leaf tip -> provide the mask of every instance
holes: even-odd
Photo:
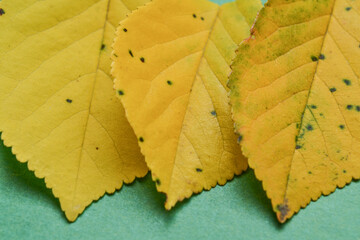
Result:
[[[65,215],[67,219],[70,223],[72,223],[76,221],[79,215],[80,214],[74,211],[65,211]]]
[[[284,203],[280,204],[276,206],[277,213],[275,214],[277,214],[277,218],[280,223],[284,223],[289,217],[288,215],[290,211],[290,209],[287,203],[287,200],[285,199]]]

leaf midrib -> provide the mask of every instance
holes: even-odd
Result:
[[[221,8],[222,7],[218,6],[217,13],[216,15],[209,31],[208,37],[204,45],[202,54],[197,65],[197,70],[194,76],[191,88],[189,89],[192,89],[196,80],[197,75],[198,76],[201,64],[205,56],[205,53],[209,43],[211,35],[214,29],[216,22],[219,17],[219,14],[221,10]],[[172,165],[173,167],[171,171],[170,177],[170,181],[168,186],[168,190],[171,189],[171,184],[172,182],[175,165],[176,164],[175,161],[178,154],[179,148],[179,144],[177,144],[177,147],[174,156],[174,161]],[[179,132],[178,141],[179,142],[181,134],[183,130],[185,117],[187,113],[188,107],[190,103],[190,99],[191,93],[190,91],[188,102],[186,106],[186,111],[183,118],[181,122],[182,122],[181,127]]]
[[[310,94],[312,90],[314,81],[315,81],[315,76],[317,75],[317,71],[319,66],[320,59],[319,58],[316,64],[314,74],[308,93],[304,110],[301,116],[300,126],[298,130],[298,132],[296,136],[299,136],[304,123],[304,114],[309,102]],[[322,43],[320,49],[319,53],[321,54],[323,50],[326,36],[329,34],[329,26],[330,26],[334,11],[336,3],[337,0],[334,0],[333,5],[331,11],[329,15],[329,19],[328,24],[325,31]],[[289,185],[289,177],[292,170],[292,165],[294,158],[296,149],[294,146],[294,150],[293,152],[288,175],[285,188],[283,202],[282,204],[286,204],[287,199],[286,198]],[[284,219],[285,221],[286,217],[281,215]]]

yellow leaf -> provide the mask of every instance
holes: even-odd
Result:
[[[237,144],[237,137],[233,130],[230,107],[228,103],[226,82],[230,71],[230,64],[238,44],[249,35],[249,29],[261,5],[260,1],[241,0],[220,6],[205,0],[154,0],[153,2],[133,13],[119,27],[114,45],[113,64],[112,72],[115,78],[115,87],[124,105],[128,119],[139,139],[141,149],[159,191],[167,194],[165,208],[170,209],[179,201],[205,189],[209,190],[217,184],[222,185],[247,168],[247,163]]]
[[[124,183],[131,183],[135,177],[143,177],[148,170],[139,150],[136,137],[126,119],[123,108],[114,93],[112,80],[109,75],[111,46],[115,33],[115,26],[136,6],[144,4],[148,0],[27,0],[17,1],[5,0],[0,3],[5,13],[0,18],[0,128],[6,146],[11,146],[19,161],[28,163],[29,169],[35,171],[35,175],[40,178],[45,178],[46,185],[60,201],[61,206],[70,222],[74,221],[92,201],[100,198],[105,192],[112,193]]]
[[[360,90],[359,86],[360,66],[360,0],[307,0],[303,1],[269,0],[260,14],[253,30],[253,36],[238,49],[238,55],[232,67],[233,73],[230,78],[231,100],[237,132],[243,136],[242,144],[244,155],[248,157],[250,167],[254,168],[257,178],[261,180],[280,222],[284,222],[312,200],[317,200],[322,194],[328,195],[338,187],[343,187],[353,179],[360,179]]]

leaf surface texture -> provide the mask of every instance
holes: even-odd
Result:
[[[111,45],[118,22],[138,6],[145,4],[147,0],[35,0],[13,1],[7,0],[2,2],[2,7],[5,13],[0,18],[0,128],[6,146],[11,146],[19,161],[28,163],[29,169],[34,171],[36,176],[45,179],[46,185],[60,201],[61,206],[70,222],[74,221],[92,201],[100,198],[105,192],[112,193],[124,183],[131,183],[135,177],[143,177],[147,172],[147,168],[138,146],[136,137],[127,121],[121,104],[113,92],[113,84],[110,75],[110,61]]]
[[[272,202],[273,208],[277,213],[279,221],[284,222],[312,200],[317,200],[322,194],[328,195],[338,187],[343,187],[353,179],[360,179],[360,90],[359,86],[360,66],[360,0],[306,0],[302,1],[288,0],[269,0],[260,13],[252,32],[252,37],[238,48],[238,55],[232,66],[233,72],[230,78],[231,98],[233,117],[236,123],[236,130],[242,137],[242,147],[244,155],[248,157],[250,167],[254,168],[257,178],[263,181],[263,186]]]
[[[114,45],[113,64],[112,72],[115,78],[115,88],[124,105],[127,116],[139,140],[141,149],[159,191],[167,195],[165,206],[168,210],[178,202],[204,189],[209,190],[217,184],[222,185],[247,168],[247,161],[242,155],[233,130],[230,107],[228,103],[228,89],[226,85],[230,69],[229,65],[234,57],[237,46],[241,41],[249,36],[249,30],[261,5],[260,1],[239,0],[235,2],[219,6],[205,0],[156,0],[134,12],[119,27]]]

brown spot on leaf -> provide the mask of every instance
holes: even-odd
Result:
[[[284,223],[286,219],[287,214],[289,213],[290,209],[287,203],[287,199],[286,198],[283,204],[281,204],[277,205],[277,210],[279,211],[277,215],[278,219],[281,223]]]

